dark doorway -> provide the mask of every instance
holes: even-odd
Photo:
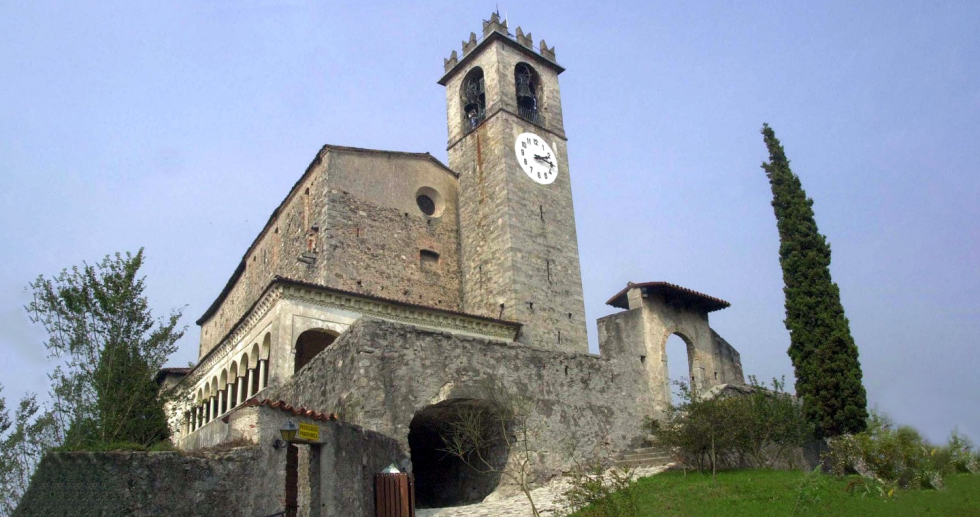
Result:
[[[424,408],[416,413],[411,423],[408,437],[414,474],[417,506],[421,508],[435,508],[468,504],[481,501],[497,487],[509,453],[509,442],[506,431],[507,421],[501,425],[500,412],[487,402],[470,399],[452,399]],[[453,434],[453,424],[478,413],[486,424],[482,446],[478,452],[469,455],[466,462],[447,451],[446,440]]]
[[[285,517],[296,517],[298,514],[298,447],[290,443],[287,448],[285,486]]]
[[[333,343],[337,336],[324,330],[315,329],[303,332],[297,339],[295,361],[294,373],[296,373],[312,360],[316,355]]]

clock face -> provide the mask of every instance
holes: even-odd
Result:
[[[521,133],[515,141],[515,152],[518,162],[523,170],[531,179],[540,184],[550,184],[555,181],[558,173],[558,163],[556,155],[544,139],[532,133]]]

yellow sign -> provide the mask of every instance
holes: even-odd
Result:
[[[312,442],[317,442],[320,440],[319,427],[316,425],[304,423],[299,423],[299,429],[296,438],[300,440]]]

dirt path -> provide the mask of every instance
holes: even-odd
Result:
[[[523,494],[500,497],[495,493],[487,497],[483,502],[471,505],[433,509],[419,509],[415,512],[417,517],[527,517],[531,515],[530,506],[526,498]],[[532,496],[542,516],[552,516],[559,509],[557,501],[563,492],[569,488],[569,482],[563,478],[558,478],[545,486],[532,490]],[[634,478],[648,477],[664,471],[667,466],[638,468],[634,470]]]

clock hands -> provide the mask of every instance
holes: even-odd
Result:
[[[542,156],[535,154],[534,157],[537,160],[546,163],[552,168],[556,167],[555,166],[550,159],[551,158],[550,153],[546,156]]]

